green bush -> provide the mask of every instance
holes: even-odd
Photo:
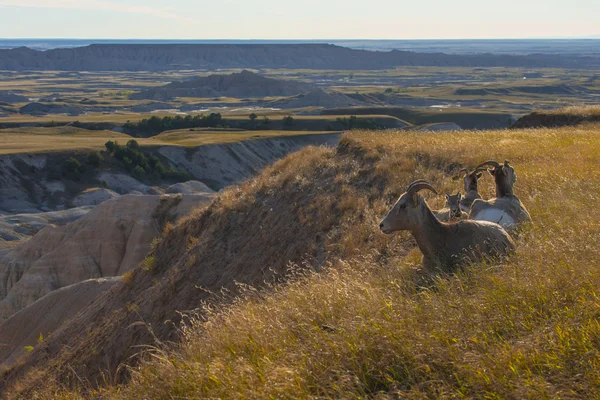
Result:
[[[82,162],[73,157],[69,157],[65,162],[63,168],[63,176],[64,176],[70,179],[78,180],[81,174],[85,173],[85,166],[80,163]]]
[[[100,164],[104,159],[104,158],[100,152],[96,151],[97,152],[93,152],[89,153],[87,160],[87,163],[97,168]]]
[[[192,117],[191,115],[170,117],[171,116],[161,117],[153,116],[135,123],[128,121],[123,125],[124,131],[128,134],[139,137],[149,137],[154,136],[164,131],[182,129],[210,127],[219,127],[226,126],[226,122],[222,117],[220,113],[212,113],[208,116],[202,115],[197,115]]]
[[[285,116],[283,119],[283,125],[287,127],[293,126],[294,124],[294,118],[291,116]]]
[[[129,172],[138,179],[143,179],[156,180],[165,179],[178,181],[187,180],[191,178],[188,173],[175,170],[171,167],[165,167],[157,156],[153,154],[145,154],[141,149],[138,142],[134,140],[129,140],[124,148],[117,143],[110,141],[106,143],[106,147],[116,160],[120,161]]]

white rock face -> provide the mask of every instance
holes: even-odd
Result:
[[[91,206],[95,206],[100,204],[106,201],[119,197],[119,194],[109,189],[94,188],[87,190],[78,196],[73,200],[73,205],[76,207]]]
[[[88,213],[93,207],[80,207],[67,210],[32,214],[22,214],[4,215],[0,216],[0,241],[16,241],[26,239],[32,236],[45,227],[52,224],[61,225],[75,221]]]
[[[238,143],[207,145],[196,148],[191,155],[189,149],[172,146],[159,148],[159,152],[180,170],[187,171],[200,181],[205,182],[218,189],[228,186],[254,175],[267,165],[291,153],[309,145],[327,145],[332,146],[337,144],[339,140],[339,134],[311,135],[301,135],[297,136],[251,140],[243,141]]]
[[[48,226],[24,243],[0,255],[0,322],[54,290],[89,279],[118,276],[136,267],[147,256],[153,239],[161,236],[163,224],[166,220],[174,220],[186,215],[201,204],[212,200],[213,194],[192,195],[138,196],[129,195],[106,201],[75,222],[62,226]]]
[[[215,192],[203,183],[199,181],[189,181],[182,183],[178,183],[167,188],[165,193],[170,194],[184,194],[207,193],[213,193]]]
[[[107,187],[113,191],[122,194],[126,194],[135,191],[145,194],[158,194],[155,189],[146,185],[132,177],[124,174],[105,173],[100,174],[97,179],[101,182],[105,182]]]
[[[19,358],[25,354],[25,346],[36,346],[40,333],[45,339],[66,321],[91,304],[108,290],[120,283],[120,277],[84,281],[55,291],[43,297],[34,303],[12,316],[0,325],[0,343],[4,344],[0,348],[0,366],[7,367]]]

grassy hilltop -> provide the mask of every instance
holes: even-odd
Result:
[[[123,342],[130,322],[126,307],[148,322],[162,308],[182,307],[185,281],[218,293],[209,282],[197,281],[201,268],[227,268],[232,280],[254,273],[254,285],[273,278],[271,269],[283,273],[289,260],[303,266],[304,272],[264,290],[242,290],[243,295],[216,308],[211,300],[182,332],[182,344],[171,349],[147,338],[155,347],[140,365],[130,370],[131,382],[93,392],[102,398],[458,398],[489,399],[512,398],[598,398],[600,394],[600,225],[600,127],[592,125],[568,128],[445,133],[354,131],[345,135],[337,149],[309,147],[278,162],[257,177],[222,193],[219,199],[169,230],[153,254],[153,273],[141,268],[128,278],[123,290],[131,290],[130,302],[96,327],[84,327],[80,342],[61,354],[59,361],[47,361],[47,355],[57,351],[52,337],[31,353],[30,359],[13,371],[19,390],[33,389],[41,398],[78,398],[84,396],[82,383],[93,376],[92,366],[103,366],[91,346],[111,342],[115,329]],[[471,167],[487,159],[510,159],[518,175],[516,191],[536,222],[519,237],[517,254],[505,265],[476,265],[423,287],[419,268],[420,254],[407,233],[387,237],[378,231],[377,223],[410,182],[418,177],[427,179],[442,192],[457,192],[461,182],[452,180],[461,167]],[[486,199],[493,195],[493,180],[488,176],[482,181],[480,191]],[[431,206],[442,206],[442,196],[426,195]],[[18,369],[36,360],[41,362],[28,373]],[[237,258],[235,266],[224,265],[232,254]],[[158,340],[165,327],[154,324]],[[203,307],[200,301],[185,308]],[[77,387],[65,390],[64,382]],[[151,298],[161,292],[160,302]]]

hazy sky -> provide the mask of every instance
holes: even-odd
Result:
[[[583,37],[600,34],[600,0],[414,0],[410,1],[394,0],[347,1],[333,0],[218,0],[212,1],[172,0],[0,0],[0,38],[109,38],[208,39],[387,39],[446,38],[514,38],[549,37]]]

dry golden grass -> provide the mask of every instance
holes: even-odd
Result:
[[[442,133],[390,132],[354,132],[346,135],[337,151],[311,148],[287,157],[240,187],[223,192],[214,212],[226,214],[251,209],[261,194],[296,188],[299,194],[308,191],[314,194],[314,208],[303,213],[301,220],[327,228],[331,267],[320,273],[308,273],[265,291],[250,290],[231,305],[204,308],[183,332],[183,343],[175,349],[155,349],[141,366],[132,369],[133,380],[124,386],[107,388],[88,394],[105,398],[384,398],[559,399],[600,398],[600,225],[600,145],[598,129],[590,126],[558,129]],[[517,255],[506,265],[477,265],[423,287],[419,285],[418,256],[406,234],[388,238],[377,231],[376,221],[414,178],[426,178],[443,191],[455,191],[460,184],[450,179],[462,166],[473,166],[487,159],[510,159],[518,174],[516,191],[536,222],[519,238]],[[42,398],[81,398],[79,393],[52,389],[38,394]],[[494,192],[489,176],[480,185],[485,198]],[[429,198],[430,204],[442,205],[441,197]],[[331,213],[333,203],[339,212]]]
[[[568,115],[586,118],[596,118],[600,117],[600,106],[596,105],[597,106],[572,106],[553,110],[547,111],[537,111],[542,114],[559,115]]]
[[[72,127],[34,128],[29,128],[13,128],[0,130],[0,155],[5,154],[30,153],[43,153],[60,151],[81,150],[103,149],[105,143],[109,140],[116,140],[123,143],[132,138],[124,134],[108,131],[93,131]]]
[[[309,131],[271,130],[220,130],[200,129],[192,131],[189,129],[169,131],[160,134],[151,139],[144,141],[145,144],[149,142],[154,145],[163,144],[167,144],[180,146],[193,147],[209,144],[228,143],[233,143],[253,139],[293,136],[309,134],[312,135],[336,133],[329,131]]]
[[[134,139],[129,135],[105,130],[101,131],[94,131],[67,126],[65,127],[37,128],[12,128],[0,130],[0,155],[7,154],[32,153],[45,153],[61,151],[105,150],[105,143],[110,140],[124,144],[129,140]],[[179,146],[194,147],[209,144],[230,143],[262,138],[291,136],[311,134],[329,134],[334,133],[329,131],[311,131],[273,130],[263,131],[257,130],[247,131],[241,130],[235,131],[203,130],[193,131],[186,130],[169,131],[151,138],[134,138],[141,146]]]

